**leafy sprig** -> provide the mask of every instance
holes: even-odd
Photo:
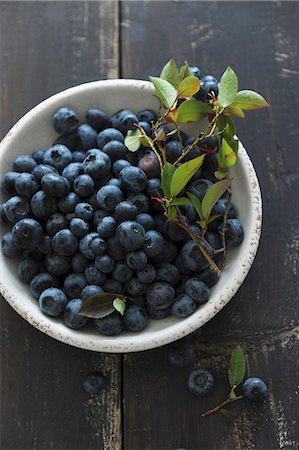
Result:
[[[103,318],[111,314],[116,311],[123,316],[126,308],[126,302],[129,298],[125,296],[117,293],[102,292],[104,293],[95,294],[84,301],[79,312],[80,315],[90,318],[98,319]]]

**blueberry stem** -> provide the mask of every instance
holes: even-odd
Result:
[[[225,401],[221,403],[215,407],[203,413],[202,412],[202,417],[205,417],[215,412],[216,412],[224,406],[228,404],[236,401],[239,400],[243,399],[243,396],[241,395],[239,396],[234,397],[236,398],[229,398]]]
[[[156,155],[158,159],[160,167],[161,173],[162,175],[163,167],[163,166],[160,154],[157,151],[155,147],[152,142],[152,141],[146,134],[143,128],[136,123],[133,124],[133,125],[140,130],[144,138],[147,138],[148,143]]]

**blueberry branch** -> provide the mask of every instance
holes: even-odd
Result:
[[[234,398],[230,398],[230,397],[226,400],[215,407],[203,413],[202,412],[202,417],[205,417],[213,413],[218,411],[219,410],[224,406],[226,405],[242,399],[243,399],[243,396],[241,395],[239,396],[235,396]]]

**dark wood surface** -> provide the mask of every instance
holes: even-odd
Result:
[[[81,82],[111,77],[147,78],[149,74],[156,75],[165,61],[172,57],[182,64],[185,60],[219,76],[227,65],[232,65],[239,75],[240,87],[260,90],[271,103],[271,109],[248,114],[247,121],[238,123],[239,134],[253,161],[259,177],[263,194],[264,218],[262,240],[255,263],[242,287],[229,305],[203,328],[201,335],[192,337],[198,348],[198,367],[209,368],[216,374],[217,387],[211,395],[202,399],[194,398],[186,389],[186,378],[190,369],[176,370],[167,363],[167,348],[122,356],[98,354],[70,348],[47,337],[22,320],[5,302],[1,303],[1,448],[9,450],[26,449],[158,449],[293,449],[298,445],[298,344],[298,259],[299,247],[298,180],[299,176],[298,127],[298,86],[299,82],[298,33],[299,6],[298,2],[194,2],[178,1],[166,2],[132,1],[124,2],[102,1],[98,2],[1,2],[1,74],[1,136],[5,134],[15,121],[34,105],[55,92]],[[270,399],[263,405],[234,404],[231,408],[240,413],[233,422],[217,414],[203,420],[200,413],[225,398],[228,388],[225,375],[231,350],[239,342],[247,351],[250,374],[265,378],[270,388]],[[80,386],[86,372],[98,369],[109,375],[109,387],[98,398],[90,400]]]

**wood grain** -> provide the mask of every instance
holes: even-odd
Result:
[[[33,449],[94,449],[117,450],[121,448],[121,357],[78,350],[55,341],[36,330],[18,316],[2,298],[1,306],[1,446],[2,450]],[[118,4],[113,2],[1,2],[1,63],[1,136],[5,133],[18,119],[33,106],[54,93],[73,85],[97,79],[118,77]],[[89,372],[98,370],[108,376],[108,388],[100,395],[90,398],[82,387],[82,383]]]
[[[241,89],[253,88],[264,94],[271,104],[271,110],[248,112],[246,121],[238,121],[238,132],[253,161],[259,176],[263,195],[264,217],[262,241],[255,263],[242,287],[229,305],[203,328],[203,335],[199,341],[199,365],[216,371],[217,388],[213,394],[205,399],[192,398],[185,387],[186,373],[174,370],[166,363],[166,348],[141,355],[129,355],[125,357],[124,372],[124,442],[127,449],[159,449],[179,447],[197,449],[257,449],[296,448],[295,414],[294,405],[296,398],[296,356],[298,352],[295,342],[298,335],[298,297],[299,227],[298,201],[299,155],[297,150],[298,130],[296,119],[298,115],[298,94],[299,68],[297,26],[299,11],[299,4],[295,2],[189,2],[178,1],[144,2],[142,9],[139,2],[124,1],[121,9],[122,40],[122,77],[146,78],[150,75],[158,75],[163,64],[173,56],[180,64],[186,60],[192,65],[199,65],[204,73],[210,72],[219,77],[229,64],[238,72]],[[271,387],[271,401],[260,407],[245,407],[235,423],[216,415],[206,419],[201,419],[200,412],[223,398],[226,392],[224,377],[230,351],[236,343],[241,343],[250,350],[250,369],[252,374],[264,377]]]

